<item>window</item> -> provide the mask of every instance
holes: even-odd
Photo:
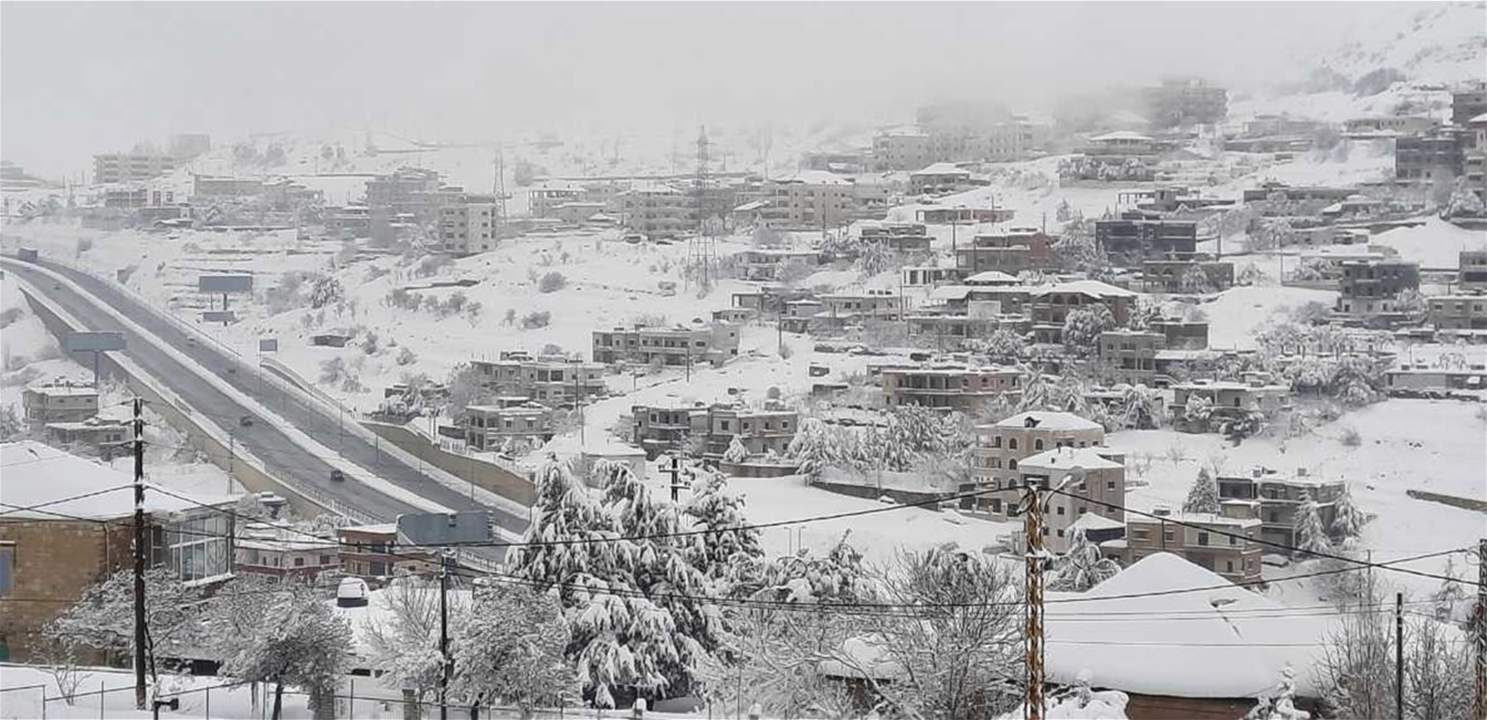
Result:
[[[14,582],[15,554],[15,543],[0,544],[0,597],[8,596],[11,592]]]
[[[1008,459],[1008,469],[1017,469],[1017,459]]]
[[[1002,439],[1000,435],[995,435],[992,439],[992,443],[991,447],[996,448],[1000,448],[1002,444]]]
[[[1226,560],[1225,562],[1226,572],[1232,573],[1234,569],[1232,560]]]
[[[1040,438],[1035,440],[1034,445],[1034,449],[1041,451],[1044,446],[1044,441]]]
[[[304,557],[295,557],[293,560],[294,567],[300,567],[304,566]]]
[[[1115,490],[1115,480],[1107,480],[1106,484],[1106,488],[1109,492]]]
[[[1016,438],[1008,438],[1008,448],[1014,450],[1018,448],[1018,443]]]
[[[1205,531],[1199,531],[1197,535],[1197,539],[1198,545],[1203,546],[1209,545],[1209,533]]]
[[[1056,515],[1062,516],[1066,514],[1066,508],[1062,506],[1056,507]]]

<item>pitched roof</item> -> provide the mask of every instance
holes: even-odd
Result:
[[[1096,280],[1078,280],[1037,287],[1032,290],[1031,294],[1038,296],[1054,293],[1079,293],[1099,298],[1116,297],[1135,298],[1137,293]]]
[[[1058,683],[1073,683],[1080,671],[1088,671],[1092,685],[1145,694],[1203,698],[1251,698],[1273,687],[1286,663],[1295,667],[1298,695],[1316,696],[1312,672],[1330,619],[1296,614],[1286,606],[1234,585],[1215,573],[1169,553],[1157,553],[1140,560],[1113,577],[1083,593],[1049,592],[1050,608],[1046,619],[1048,680]],[[1219,588],[1202,592],[1155,594],[1163,591],[1203,587]],[[1133,653],[1140,653],[1143,661],[1132,663]],[[1074,598],[1107,600],[1066,602]]]
[[[1059,430],[1093,430],[1102,429],[1102,425],[1080,417],[1071,413],[1051,411],[1027,411],[1007,418],[994,425],[1000,428],[1019,429],[1025,427],[1029,419],[1036,421],[1036,427],[1040,429]]]
[[[1094,448],[1076,448],[1064,446],[1055,448],[1031,456],[1019,462],[1019,468],[1035,467],[1040,468],[1062,468],[1090,470],[1122,469],[1122,464],[1110,460],[1104,457]]]

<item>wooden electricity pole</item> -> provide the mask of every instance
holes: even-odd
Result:
[[[1044,676],[1043,570],[1042,505],[1038,487],[1033,480],[1025,488],[1024,526],[1026,547],[1025,560],[1026,584],[1025,621],[1025,647],[1026,689],[1024,717],[1028,720],[1043,720],[1045,715]]]
[[[1473,713],[1472,717],[1481,720],[1487,717],[1487,538],[1479,540],[1478,551],[1478,577],[1477,600],[1474,608],[1473,639],[1475,647]]]
[[[143,399],[135,398],[132,403],[134,440],[134,553],[133,593],[135,696],[137,709],[143,710],[146,706],[146,677],[145,672],[146,656],[145,586],[144,579],[146,556],[146,534],[144,524],[144,450],[142,408]]]

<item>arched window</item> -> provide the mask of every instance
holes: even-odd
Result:
[[[1034,449],[1039,451],[1043,450],[1044,444],[1043,440],[1040,438],[1035,439],[1034,445]]]

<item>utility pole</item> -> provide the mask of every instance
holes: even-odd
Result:
[[[1396,592],[1395,618],[1396,682],[1396,720],[1404,720],[1403,699],[1404,682],[1403,667],[1403,592]]]
[[[1478,550],[1478,577],[1477,600],[1474,610],[1474,638],[1475,650],[1473,719],[1487,718],[1487,538],[1479,540]]]
[[[681,471],[681,462],[679,456],[672,455],[668,464],[662,468],[661,472],[665,475],[669,477],[670,496],[673,503],[678,501],[679,488],[681,487],[680,477]]]
[[[1026,673],[1025,718],[1029,720],[1043,720],[1045,712],[1043,677],[1044,644],[1042,556],[1043,552],[1042,529],[1042,505],[1036,481],[1029,481],[1025,489],[1026,506],[1024,510],[1026,595],[1025,610],[1025,659]]]
[[[448,622],[447,603],[449,548],[442,548],[440,552],[440,648],[443,664],[440,681],[439,697],[440,705],[440,720],[447,720],[447,689],[451,668],[448,644]]]
[[[133,587],[134,641],[135,697],[137,709],[143,710],[146,706],[145,649],[146,644],[145,607],[145,549],[146,535],[144,525],[144,450],[142,408],[144,400],[137,398],[132,401],[134,433],[134,564]]]

